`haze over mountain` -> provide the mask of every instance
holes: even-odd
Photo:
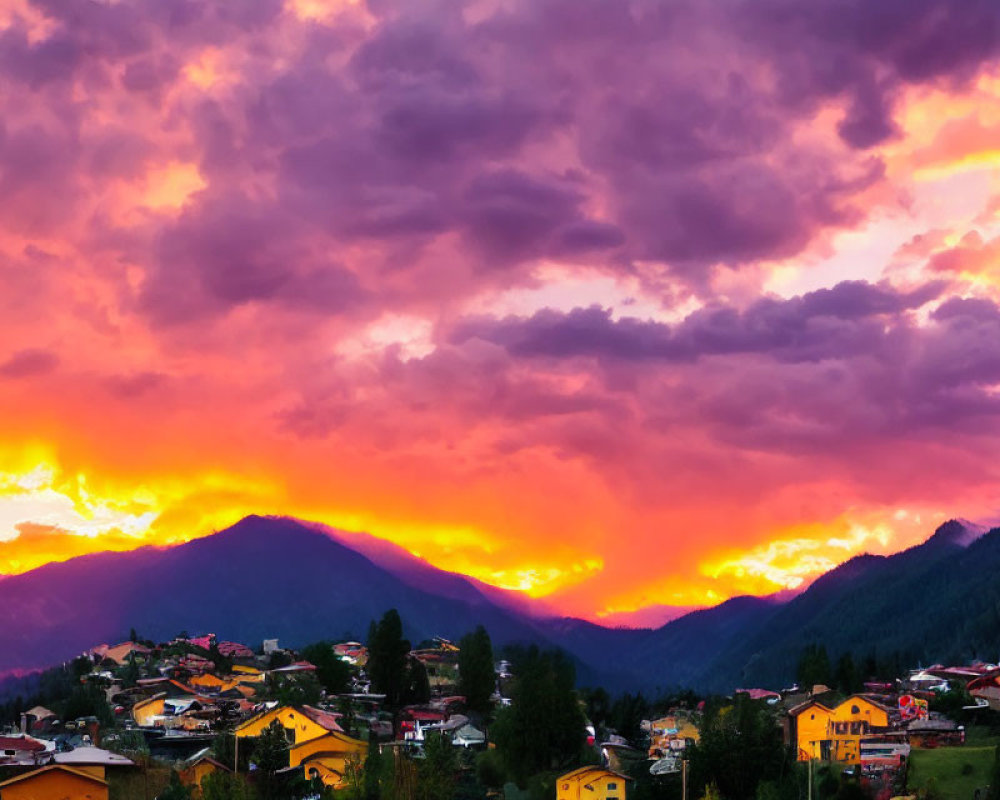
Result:
[[[653,630],[612,629],[577,619],[552,617],[508,593],[435,568],[400,549],[365,536],[328,530],[289,519],[253,516],[222,532],[173,547],[87,555],[0,581],[0,673],[45,666],[65,660],[94,645],[123,639],[131,626],[153,639],[168,639],[181,631],[210,632],[253,645],[273,636],[294,647],[325,637],[365,637],[369,622],[393,607],[399,609],[412,642],[438,635],[455,638],[483,623],[497,643],[531,642],[564,648],[577,659],[580,683],[603,683],[613,689],[691,686],[726,691],[743,684],[777,686],[792,679],[800,648],[812,642],[824,643],[832,655],[898,652],[909,659],[995,658],[1000,630],[1000,529],[985,534],[956,520],[940,527],[925,543],[891,556],[857,556],[821,577],[797,597],[736,597],[714,608],[696,610]]]

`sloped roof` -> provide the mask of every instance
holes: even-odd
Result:
[[[0,736],[0,750],[13,750],[25,752],[41,752],[47,749],[45,743],[36,739],[29,737],[18,736],[14,737],[8,736]]]
[[[195,754],[182,763],[182,768],[189,769],[202,762],[208,762],[226,771],[231,772],[232,768],[218,761],[212,754],[212,750],[209,746],[195,753]]]
[[[570,781],[582,781],[592,776],[596,778],[598,774],[605,774],[629,781],[635,780],[624,774],[602,767],[595,765],[591,765],[578,768],[570,772],[558,777],[557,782]]]
[[[82,746],[66,752],[56,752],[53,757],[56,764],[81,765],[126,766],[134,766],[134,762],[122,755],[96,747],[88,746]]]
[[[92,774],[63,765],[56,764],[43,767],[7,780],[0,783],[0,788],[28,780],[34,779],[45,773],[53,771],[61,771],[93,782],[107,787],[107,781]]]

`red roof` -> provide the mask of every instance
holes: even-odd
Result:
[[[0,750],[12,750],[26,752],[38,752],[46,750],[45,744],[37,740],[26,737],[6,737],[0,736]]]
[[[334,712],[330,712],[310,706],[302,706],[299,710],[312,721],[329,731],[344,732],[338,722],[338,718],[342,715]]]
[[[421,710],[411,710],[404,713],[412,720],[425,721],[443,721],[446,717],[446,715],[440,712]]]

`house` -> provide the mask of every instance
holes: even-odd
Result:
[[[54,743],[23,735],[13,736],[0,736],[0,765],[34,765],[48,762],[54,750]]]
[[[944,746],[955,746],[965,744],[965,732],[964,727],[947,718],[936,716],[934,718],[916,719],[911,721],[907,724],[908,740],[912,746],[926,748]]]
[[[451,742],[456,746],[460,746],[466,748],[482,746],[486,744],[486,737],[484,732],[474,727],[473,725],[466,723],[460,727],[455,731]]]
[[[786,730],[787,744],[795,744],[798,760],[805,761],[816,758],[824,760],[856,764],[860,763],[860,743],[862,738],[888,727],[890,710],[876,701],[857,693],[831,708],[816,700],[811,700],[789,710],[788,725]]]
[[[213,758],[211,754],[211,748],[205,748],[181,764],[178,773],[181,783],[194,789],[194,796],[200,796],[201,781],[210,774],[218,772],[232,772],[229,767]]]
[[[95,648],[91,651],[92,656],[100,661],[108,659],[121,666],[127,663],[133,654],[140,660],[144,660],[151,652],[150,648],[132,641],[128,641],[114,646],[102,645]]]
[[[240,738],[260,736],[264,729],[276,721],[285,729],[287,739],[291,745],[297,745],[325,735],[331,732],[344,733],[337,721],[339,715],[310,706],[280,706],[261,713],[245,721],[234,730],[234,735]]]
[[[354,757],[363,763],[367,753],[367,743],[348,736],[337,722],[339,715],[310,706],[280,706],[257,715],[236,728],[234,732],[236,736],[242,738],[259,736],[268,727],[276,722],[284,728],[289,745],[289,764],[291,769],[301,768],[306,778],[317,777],[326,785],[338,789],[343,785],[347,762]]]
[[[555,800],[624,800],[627,796],[627,783],[633,779],[625,775],[597,766],[588,766],[574,770],[559,777],[556,783],[557,792]]]
[[[700,735],[697,727],[687,715],[672,714],[653,720],[642,720],[641,729],[649,733],[650,743],[648,754],[649,758],[654,759],[661,758],[667,754],[682,751],[690,744],[695,744],[699,741]]]
[[[967,689],[974,698],[980,698],[986,701],[993,711],[1000,711],[1000,671],[994,671],[978,677],[970,681],[967,685]]]
[[[23,774],[0,783],[0,796],[5,800],[108,800],[108,785],[105,779],[65,765],[51,765]]]
[[[96,747],[83,745],[64,752],[57,752],[53,754],[53,762],[58,765],[65,766],[73,769],[105,780],[107,768],[132,767],[136,764],[126,757],[116,753]]]
[[[223,657],[233,659],[252,659],[255,655],[252,649],[245,645],[239,643],[228,641],[224,641],[217,644],[218,651]]]
[[[136,724],[141,727],[153,727],[158,719],[162,717],[164,713],[164,707],[166,696],[166,692],[161,692],[145,700],[136,703],[132,709],[132,715]]]
[[[355,739],[342,732],[332,731],[323,735],[292,746],[289,752],[290,767],[302,767],[305,778],[317,777],[326,785],[336,789],[343,786],[348,762],[353,759],[362,765],[367,755],[368,746],[367,742]]]

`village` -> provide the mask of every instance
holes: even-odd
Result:
[[[566,760],[541,760],[548,777],[521,785],[504,768],[503,715],[519,702],[517,662],[495,656],[483,629],[457,644],[441,637],[395,653],[404,683],[387,681],[385,653],[372,655],[382,629],[373,625],[370,641],[322,642],[297,652],[272,638],[251,646],[206,634],[157,643],[139,638],[95,647],[61,668],[74,683],[70,696],[22,709],[0,735],[0,800],[52,797],[97,800],[175,798],[485,797],[521,800],[548,797],[558,800],[639,800],[656,797],[730,797],[740,793],[724,786],[701,741],[751,714],[764,722],[763,737],[784,753],[783,773],[802,797],[842,797],[846,785],[860,797],[951,797],[942,785],[918,785],[911,767],[915,754],[977,749],[990,757],[984,766],[964,760],[959,779],[971,800],[995,797],[982,773],[993,765],[994,739],[983,738],[1000,714],[1000,668],[992,664],[915,668],[893,680],[866,681],[850,694],[824,685],[736,689],[730,697],[705,699],[687,693],[663,704],[633,703],[634,724],[615,721],[601,710],[606,693],[572,692],[579,749]],[[984,747],[970,748],[967,720],[972,721]]]

